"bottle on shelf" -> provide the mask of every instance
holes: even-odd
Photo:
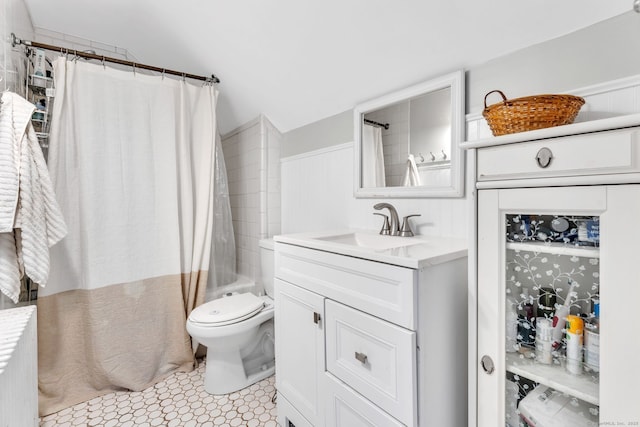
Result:
[[[505,333],[505,352],[516,352],[518,347],[517,339],[518,335],[519,325],[518,313],[517,312],[518,304],[515,298],[511,296],[507,296],[506,299]]]
[[[581,317],[574,315],[568,315],[566,323],[566,340],[567,344],[566,361],[566,368],[569,373],[576,375],[582,374],[582,370],[583,356],[582,358],[583,342],[584,322]]]
[[[521,311],[518,315],[518,337],[519,343],[533,347],[535,343],[536,330],[534,308],[527,288],[523,288],[521,296],[523,299],[521,306]]]
[[[552,331],[553,333],[552,319],[544,317],[538,317],[536,320],[536,327],[535,348],[536,362],[544,364],[552,364],[553,359],[552,356]]]
[[[539,290],[538,304],[537,311],[537,317],[553,318],[555,303],[556,305],[556,294],[554,289],[550,287],[541,287]]]
[[[555,304],[555,310],[553,318],[553,330],[552,345],[554,350],[558,350],[562,343],[563,329],[566,325],[566,318],[570,313],[571,302],[575,294],[574,290],[578,283],[570,279],[569,280],[570,287],[563,305]]]
[[[584,334],[585,362],[585,367],[594,372],[599,372],[599,349],[600,345],[599,334],[599,296],[595,295],[598,299],[592,298],[592,302],[593,306],[592,311],[593,317],[589,317],[585,324]]]

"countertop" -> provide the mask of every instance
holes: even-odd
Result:
[[[293,245],[364,259],[410,268],[418,269],[447,262],[467,256],[468,242],[464,239],[427,236],[401,237],[381,236],[376,231],[353,229],[343,229],[330,231],[297,233],[274,236],[274,242]],[[408,245],[386,249],[379,249],[348,244],[323,239],[333,236],[349,235],[353,233],[361,234],[381,239],[389,238],[397,241],[406,239]]]

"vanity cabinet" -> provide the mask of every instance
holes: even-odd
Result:
[[[477,400],[470,410],[477,415],[469,424],[481,427],[557,426],[640,425],[640,366],[635,359],[640,352],[640,343],[634,333],[640,295],[637,242],[640,238],[640,229],[637,225],[640,214],[640,116],[634,116],[620,129],[610,129],[617,121],[572,125],[578,134],[554,136],[553,130],[536,131],[467,144],[476,149],[477,225],[476,273],[477,281],[477,346],[475,375]]]
[[[276,236],[275,326],[276,342],[276,380],[279,424],[285,426],[338,426],[345,427],[368,426],[457,426],[466,424],[466,384],[467,348],[466,249],[460,242],[453,251],[428,258],[422,265],[414,259],[415,268],[368,259],[365,252],[360,257],[314,248],[313,241],[305,248],[307,240],[288,236]],[[409,251],[396,250],[386,261],[407,259]],[[417,245],[411,250],[420,252]]]

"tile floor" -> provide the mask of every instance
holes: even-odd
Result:
[[[107,427],[150,426],[175,427],[229,427],[233,426],[248,427],[277,427],[276,407],[272,400],[275,390],[275,381],[273,376],[233,394],[220,396],[209,395],[204,389],[203,379],[205,363],[201,363],[199,367],[190,373],[177,373],[152,387],[140,392],[118,392],[105,395],[50,415],[41,419],[40,427],[102,426]]]

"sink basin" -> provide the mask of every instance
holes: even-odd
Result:
[[[316,239],[330,242],[375,250],[385,250],[413,245],[423,243],[425,241],[411,237],[402,237],[374,234],[370,234],[354,232],[343,234],[319,237]]]

